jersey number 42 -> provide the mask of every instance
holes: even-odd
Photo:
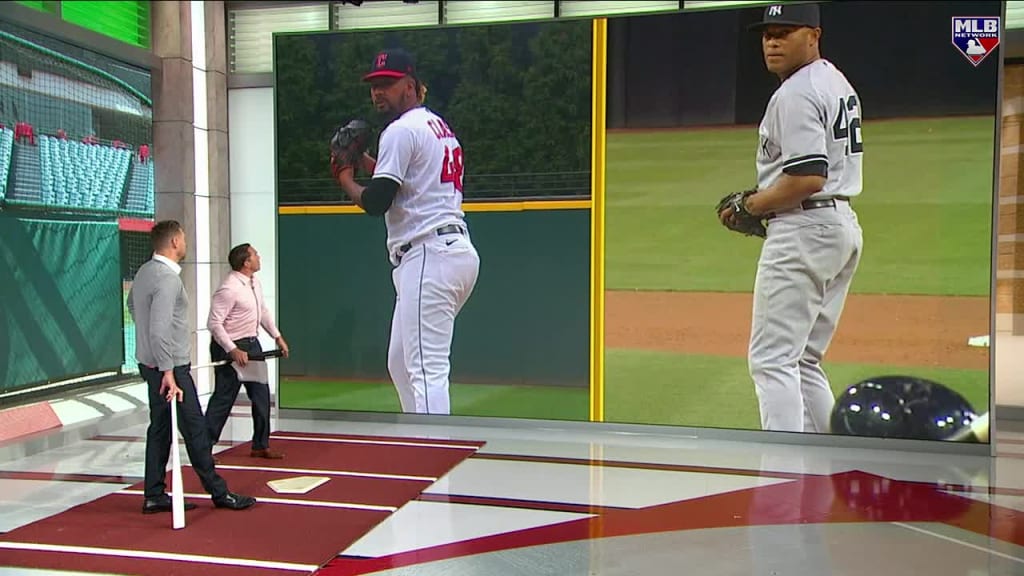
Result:
[[[451,183],[457,192],[462,193],[463,189],[463,157],[461,147],[457,147],[450,149],[445,145],[440,178],[440,182],[445,183]]]
[[[832,126],[832,134],[835,141],[846,140],[846,155],[863,153],[863,145],[861,127],[861,122],[856,95],[852,94],[845,98],[840,98],[837,114]]]

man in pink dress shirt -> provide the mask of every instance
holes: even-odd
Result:
[[[215,367],[215,388],[206,410],[206,419],[212,446],[218,441],[241,386],[245,386],[248,397],[252,403],[253,431],[251,456],[272,459],[283,458],[282,454],[269,449],[270,421],[270,396],[268,379],[262,376],[258,380],[240,377],[239,372],[246,373],[255,372],[244,368],[250,363],[248,354],[262,351],[258,336],[259,327],[263,327],[286,357],[289,351],[288,346],[278,329],[265,303],[261,284],[254,274],[260,270],[260,255],[249,243],[233,247],[229,254],[229,263],[232,269],[213,296],[207,324],[212,336],[210,348],[212,361],[231,360],[229,364]]]

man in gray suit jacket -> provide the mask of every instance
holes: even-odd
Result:
[[[177,221],[167,220],[155,224],[151,232],[153,258],[141,266],[135,276],[128,297],[128,306],[136,327],[136,356],[141,374],[148,384],[150,416],[146,442],[144,498],[143,513],[171,511],[171,498],[166,492],[166,469],[170,454],[171,430],[170,402],[175,398],[180,404],[179,426],[191,464],[216,507],[239,510],[253,506],[255,498],[230,492],[224,480],[215,470],[206,423],[190,371],[190,345],[188,316],[189,299],[179,275],[181,269],[179,263],[186,254],[186,238],[182,226]],[[195,509],[195,504],[186,503],[185,509]]]

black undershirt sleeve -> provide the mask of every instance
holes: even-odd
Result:
[[[386,178],[374,178],[364,190],[362,194],[362,202],[364,211],[371,216],[381,216],[389,209],[399,189],[399,184],[393,180]]]

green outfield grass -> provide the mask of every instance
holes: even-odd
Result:
[[[867,122],[863,129],[865,144],[864,193],[855,203],[865,235],[863,264],[851,290],[858,293],[955,295],[989,295],[994,122],[993,118],[958,118]],[[606,285],[608,289],[703,291],[751,291],[761,240],[728,232],[715,220],[714,205],[728,192],[749,187],[756,182],[754,159],[757,139],[754,127],[682,131],[618,133],[608,134],[606,210]]]
[[[712,356],[675,354],[662,352],[612,349],[606,351],[606,382],[615,382],[614,386],[606,386],[605,405],[605,421],[678,425],[723,428],[760,429],[758,405],[752,382],[749,378],[745,359]],[[931,369],[829,362],[824,367],[837,394],[849,385],[869,377],[893,374],[916,376],[934,380],[960,392],[980,413],[988,410],[988,373],[984,370]]]
[[[528,386],[461,384],[453,383],[451,387],[452,413],[457,415],[548,419],[557,420],[587,420],[589,413],[589,393],[587,389],[556,386]],[[383,382],[313,381],[282,379],[280,405],[285,408],[383,412],[400,412],[400,405],[392,383]]]
[[[747,370],[745,359],[713,356],[672,354],[663,352],[613,349],[606,351],[606,381],[616,383],[605,390],[606,421],[613,422],[743,429],[760,429],[757,401]],[[587,420],[589,397],[587,389],[536,386],[453,384],[451,394],[453,415],[548,419]],[[383,412],[399,412],[398,400],[390,383],[291,380],[284,377],[281,387],[281,406],[286,408]],[[825,367],[837,395],[848,385],[869,377],[890,374],[912,375],[935,380],[959,392],[980,412],[988,409],[987,371],[919,368],[829,362]]]

